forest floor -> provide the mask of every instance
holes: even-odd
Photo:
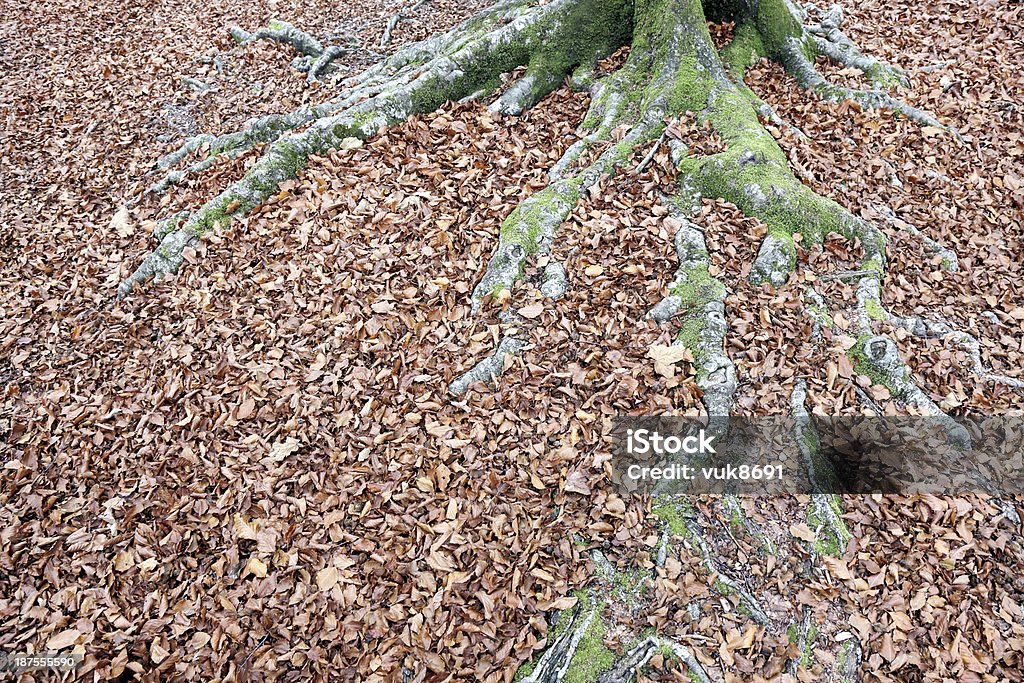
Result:
[[[520,118],[496,119],[480,103],[454,105],[388,130],[359,148],[319,158],[256,212],[204,241],[178,276],[113,303],[114,289],[152,246],[155,220],[201,202],[238,175],[252,157],[224,163],[166,196],[119,210],[151,182],[145,173],[188,134],[234,130],[249,117],[325,100],[330,91],[288,68],[293,52],[268,43],[234,47],[227,26],[254,29],[276,15],[315,35],[352,32],[373,50],[395,5],[383,2],[181,0],[148,4],[87,1],[20,4],[0,18],[0,117],[0,519],[0,651],[79,649],[87,677],[216,680],[328,678],[503,681],[545,644],[545,612],[569,606],[592,574],[587,549],[599,548],[620,567],[647,566],[657,538],[648,499],[621,500],[606,475],[608,416],[690,409],[700,400],[691,374],[658,375],[647,352],[673,333],[643,319],[673,278],[672,220],[657,199],[675,180],[665,147],[645,170],[603,179],[561,229],[553,255],[566,263],[571,289],[561,301],[546,300],[527,282],[514,292],[531,343],[494,389],[475,388],[454,404],[445,386],[493,348],[504,327],[495,307],[471,316],[468,299],[497,240],[498,226],[520,199],[545,185],[546,171],[573,141],[588,98],[563,87]],[[867,218],[882,204],[959,254],[959,272],[943,273],[917,239],[890,227],[890,274],[885,302],[897,313],[943,316],[982,340],[982,359],[997,372],[1024,377],[1024,5],[1000,2],[870,0],[846,6],[850,34],[867,52],[908,69],[907,101],[960,128],[966,144],[882,112],[816,101],[776,67],[762,62],[747,77],[752,88],[811,139],[777,134],[803,182]],[[1021,681],[1024,668],[1024,556],[1020,528],[985,498],[967,497],[845,496],[851,540],[842,556],[807,572],[806,496],[744,499],[744,511],[778,546],[769,554],[722,522],[715,498],[695,501],[722,563],[763,599],[773,623],[760,627],[713,589],[715,578],[684,542],[650,581],[649,609],[618,619],[686,642],[718,681],[784,680],[783,665],[793,654],[786,627],[808,605],[818,630],[812,660],[826,663],[844,638],[862,642],[866,681]],[[796,377],[808,381],[808,407],[824,415],[859,411],[858,385],[887,413],[901,408],[847,363],[842,335],[813,346],[800,295],[809,276],[846,268],[852,246],[837,240],[801,254],[797,275],[777,291],[753,288],[744,279],[765,228],[724,203],[707,202],[695,221],[706,228],[714,272],[730,287],[728,349],[741,379],[738,410],[745,414],[785,413]],[[1006,413],[1024,409],[1023,393],[977,381],[958,347],[893,333],[924,392],[954,415]],[[471,15],[481,4],[431,0],[398,26],[391,49]],[[656,660],[648,680],[686,680],[683,665]],[[680,120],[676,128],[694,144],[714,144],[693,124]],[[182,77],[198,78],[214,89],[194,93]],[[800,680],[817,680],[813,665],[798,672]],[[613,628],[605,645],[625,647]],[[352,69],[372,57],[355,52]]]

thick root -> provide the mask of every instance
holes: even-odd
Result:
[[[728,326],[725,316],[725,286],[709,273],[710,262],[703,232],[686,218],[675,203],[669,202],[670,212],[681,224],[674,239],[679,265],[674,279],[669,288],[669,295],[652,309],[647,316],[662,324],[667,323],[679,310],[686,310],[687,314],[682,322],[676,343],[686,346],[693,354],[697,370],[696,381],[703,393],[702,400],[708,415],[719,423],[730,415],[737,384],[735,367],[724,350],[724,341]],[[724,429],[724,425],[715,424],[712,429]]]

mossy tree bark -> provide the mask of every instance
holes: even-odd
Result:
[[[704,235],[685,220],[702,198],[724,198],[769,227],[749,276],[756,283],[783,284],[796,264],[795,234],[806,243],[823,241],[831,231],[861,241],[865,255],[853,277],[858,279],[857,311],[861,337],[851,351],[859,371],[876,378],[922,413],[942,413],[913,382],[892,341],[872,330],[875,320],[891,321],[915,333],[953,335],[974,353],[975,371],[985,380],[1013,382],[985,370],[977,354],[977,341],[964,333],[890,315],[880,302],[886,263],[884,235],[877,227],[809,189],[793,175],[785,155],[761,121],[782,122],[742,81],[745,70],[763,56],[781,63],[802,85],[829,99],[853,99],[868,107],[885,107],[922,123],[957,132],[879,89],[906,82],[902,71],[863,54],[841,31],[842,10],[801,8],[785,0],[503,0],[448,32],[405,47],[361,74],[335,82],[339,95],[321,105],[254,120],[235,134],[195,137],[157,163],[166,175],[149,189],[158,194],[191,174],[207,170],[218,155],[238,156],[262,145],[261,157],[242,178],[193,212],[167,218],[159,245],[117,291],[121,298],[141,284],[179,270],[184,247],[256,207],[305,166],[309,156],[357,143],[412,115],[432,111],[445,101],[489,97],[491,110],[514,115],[533,105],[567,79],[592,95],[589,111],[581,126],[582,137],[551,170],[549,186],[525,199],[501,224],[499,244],[472,294],[474,308],[520,279],[526,259],[545,252],[584,191],[605,174],[614,173],[636,147],[662,138],[667,120],[688,112],[710,125],[726,145],[724,151],[705,156],[691,155],[677,140],[669,143],[680,175],[677,195],[666,199],[683,224],[675,244],[680,263],[669,297],[652,308],[650,317],[667,325],[681,309],[686,313],[677,338],[694,352],[708,416],[727,422],[736,385],[735,370],[723,349],[725,287],[709,275]],[[658,651],[684,659],[695,680],[711,680],[686,647],[652,636],[641,639],[623,658],[612,657],[600,644],[602,599],[585,597],[577,613],[564,615],[548,649],[527,675],[531,681],[627,680]],[[672,501],[656,506],[665,539],[687,539],[727,590],[742,595],[747,611],[761,622],[770,622],[754,593],[720,571],[691,509]],[[838,553],[848,537],[833,497],[816,497],[808,519],[823,536],[815,554]],[[475,382],[493,380],[524,343],[510,337],[449,387],[459,395]],[[817,55],[863,70],[872,87],[853,89],[830,84],[813,66]],[[259,36],[288,42],[313,58],[327,53],[316,40],[280,22],[253,34],[235,30],[244,42]],[[546,270],[542,292],[556,298],[570,285],[562,267],[553,262]],[[594,65],[624,45],[632,46],[626,64],[609,75],[595,77]],[[735,21],[734,40],[720,51],[714,46],[707,21]],[[808,310],[818,326],[831,324],[827,301],[808,289]],[[854,679],[858,652],[835,658],[844,663],[835,680]],[[578,163],[588,147],[616,139],[589,166]],[[524,66],[525,75],[501,90],[501,76]],[[202,149],[207,156],[184,169],[171,170]],[[793,395],[794,415],[804,414],[802,387]],[[732,517],[739,506],[726,498],[724,518]],[[327,58],[316,73],[328,73]],[[797,439],[812,449],[815,439]]]

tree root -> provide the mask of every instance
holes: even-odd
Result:
[[[495,382],[497,377],[501,375],[505,368],[509,356],[517,356],[526,345],[525,341],[506,336],[500,343],[493,353],[476,364],[471,369],[449,384],[448,390],[452,395],[459,396],[466,392],[469,386],[476,382]]]
[[[598,142],[607,139],[619,118],[623,99],[621,92],[616,88],[612,90],[612,83],[607,84],[597,81],[590,86],[591,104],[584,121],[601,121],[598,125],[586,135],[571,145],[559,160],[549,169],[549,180],[553,183],[564,177],[567,172],[582,154]],[[617,81],[618,72],[611,80]]]
[[[669,287],[669,295],[651,309],[647,316],[660,324],[666,323],[680,310],[688,310],[675,342],[689,348],[693,354],[697,370],[696,381],[703,393],[702,400],[708,415],[714,422],[711,429],[723,431],[732,407],[737,384],[735,367],[724,350],[724,341],[728,326],[725,316],[725,286],[709,273],[710,262],[703,232],[686,218],[676,202],[668,201],[670,214],[681,222],[674,239],[676,254],[679,263],[674,280]]]
[[[239,27],[235,26],[229,29],[231,36],[241,45],[246,45],[257,40],[268,40],[288,45],[303,54],[315,58],[323,52],[324,48],[319,40],[287,22],[272,19],[267,26],[250,33]]]
[[[481,89],[494,89],[500,75],[528,61],[532,55],[552,50],[559,43],[565,60],[558,67],[566,76],[574,65],[591,62],[610,53],[625,40],[620,5],[602,0],[557,0],[540,6],[529,6],[526,0],[505,0],[448,32],[397,51],[392,57],[346,82],[349,91],[337,100],[275,120],[274,125],[260,127],[271,140],[259,161],[238,181],[192,214],[182,227],[165,236],[160,244],[118,288],[118,297],[123,297],[136,285],[177,272],[182,262],[182,251],[207,232],[253,210],[306,165],[309,156],[341,147],[347,138],[362,140],[414,114],[431,111],[447,100],[458,99]],[[217,140],[211,136],[186,142],[187,151],[178,150],[167,163],[174,163],[203,144]],[[576,17],[582,13],[590,17],[593,33],[580,32]],[[300,133],[280,134],[296,120],[312,124]],[[309,49],[315,48],[289,32],[290,36]]]
[[[892,209],[879,205],[873,205],[869,207],[877,214],[884,217],[895,227],[910,233],[922,241],[929,250],[940,256],[943,269],[949,272],[957,272],[959,268],[958,259],[955,253],[921,232],[917,227],[899,218]]]
[[[704,537],[704,533],[697,519],[697,512],[687,504],[679,502],[672,497],[666,495],[655,507],[656,513],[672,533],[682,535],[684,539],[691,542],[709,574],[715,577],[715,587],[724,597],[734,593],[739,599],[742,606],[756,623],[767,628],[771,625],[771,619],[761,604],[742,584],[722,569]]]
[[[782,61],[783,65],[801,86],[816,93],[824,99],[834,102],[852,100],[869,109],[886,109],[900,114],[913,121],[925,126],[931,126],[951,133],[958,141],[963,142],[963,138],[956,129],[941,122],[930,114],[914,107],[892,96],[883,90],[873,89],[858,89],[835,85],[820,74],[805,52],[806,40],[791,38],[786,41]],[[812,36],[807,36],[817,45]]]
[[[971,359],[970,371],[982,380],[1001,384],[1016,389],[1024,389],[1024,380],[995,373],[985,367],[980,355],[980,342],[973,335],[955,328],[943,321],[934,321],[915,316],[895,316],[880,301],[880,287],[877,280],[863,279],[858,287],[858,306],[862,329],[869,325],[868,320],[873,319],[890,323],[906,330],[917,337],[927,339],[949,339],[955,342],[969,354]]]
[[[401,10],[392,15],[387,22],[383,33],[378,45],[379,49],[384,49],[391,43],[393,33],[400,22],[409,19],[408,15],[418,10],[423,5],[430,1],[428,0],[418,0],[411,8]]]
[[[895,343],[886,336],[874,334],[872,320],[888,320],[892,318],[882,305],[880,300],[881,274],[885,271],[879,254],[866,251],[857,291],[856,316],[859,336],[853,346],[847,352],[853,361],[856,372],[872,379],[873,383],[885,386],[895,398],[915,408],[920,414],[936,418],[943,428],[950,444],[961,449],[969,449],[971,442],[968,432],[951,418],[914,383],[907,365],[900,355]],[[808,309],[818,327],[826,324],[834,329],[833,321],[823,300],[811,287],[807,292]],[[792,401],[804,402],[805,392],[802,383],[798,383]],[[797,404],[793,403],[794,415],[800,415]]]
[[[176,151],[159,159],[156,164],[157,169],[165,169],[177,164],[187,156],[205,146],[210,150],[207,157],[183,170],[171,171],[147,189],[147,194],[161,194],[171,187],[180,183],[190,176],[209,169],[217,157],[235,158],[261,144],[275,142],[286,134],[311,122],[331,115],[343,109],[354,99],[350,97],[337,102],[330,102],[313,107],[304,107],[285,115],[270,115],[253,119],[246,123],[242,130],[218,136],[200,135],[189,139]]]
[[[886,88],[898,84],[908,88],[909,82],[905,72],[900,68],[882,62],[872,57],[863,54],[857,46],[840,29],[843,23],[843,11],[841,6],[834,4],[824,11],[812,6],[808,6],[819,18],[818,23],[805,23],[805,30],[810,34],[819,53],[825,56],[834,63],[859,69],[878,87]]]
[[[522,683],[560,683],[567,673],[581,641],[589,630],[601,607],[600,603],[588,606],[585,610],[582,601],[572,612],[567,626],[545,651],[530,674],[522,679]]]

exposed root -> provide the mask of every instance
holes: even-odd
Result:
[[[542,282],[539,289],[544,296],[551,299],[559,299],[564,295],[568,287],[568,281],[564,267],[562,264],[556,261],[551,261],[545,268],[542,275]]]
[[[862,659],[862,647],[856,636],[852,633],[847,631],[836,636],[846,638],[839,643],[839,651],[837,659],[837,667],[838,683],[857,683],[860,679],[859,671]]]
[[[309,64],[307,72],[307,82],[310,83],[320,80],[320,78],[332,64],[336,60],[344,56],[353,50],[355,46],[347,45],[336,45],[327,48]]]
[[[585,121],[601,121],[598,125],[589,133],[571,145],[563,155],[552,167],[549,171],[549,181],[554,182],[562,178],[583,153],[599,141],[607,139],[619,116],[623,99],[621,94],[618,90],[606,91],[611,86],[599,81],[591,85],[589,89],[591,96],[591,104]]]
[[[740,527],[748,534],[757,541],[762,550],[766,554],[772,555],[776,553],[777,549],[774,543],[758,524],[744,513],[738,498],[735,494],[724,494],[721,500],[722,508],[726,518],[730,521],[730,525]]]
[[[973,335],[955,328],[943,321],[928,320],[915,316],[895,316],[882,303],[880,297],[880,287],[876,280],[862,280],[858,288],[859,309],[863,327],[868,319],[885,321],[900,327],[921,338],[935,338],[950,339],[955,342],[969,354],[971,359],[971,371],[981,380],[998,383],[1016,389],[1024,389],[1024,380],[991,372],[984,364],[981,358],[980,343]]]
[[[337,102],[330,102],[313,107],[304,107],[284,115],[270,115],[253,119],[246,123],[242,130],[217,136],[204,134],[189,139],[176,151],[160,158],[156,164],[157,169],[166,169],[177,164],[189,155],[204,147],[209,149],[207,157],[183,170],[171,171],[147,189],[147,194],[161,194],[171,187],[180,183],[190,176],[209,169],[216,157],[235,158],[261,144],[274,142],[289,132],[318,119],[331,115],[343,109],[350,103],[352,98],[345,98]]]
[[[737,385],[735,367],[724,350],[724,341],[728,326],[726,321],[724,299],[727,291],[722,283],[710,275],[709,268],[710,262],[703,232],[683,215],[676,203],[669,201],[668,206],[672,215],[681,222],[674,239],[676,252],[679,263],[674,280],[669,287],[669,295],[648,312],[648,316],[660,324],[667,323],[679,310],[686,310],[687,314],[681,325],[677,340],[692,351],[697,371],[696,382],[703,392],[702,401],[710,417],[728,419]]]
[[[515,338],[507,337],[499,343],[498,347],[492,354],[480,361],[467,372],[449,384],[448,389],[449,393],[456,396],[463,395],[469,386],[476,382],[489,382],[493,383],[504,370],[508,357],[518,355],[526,345],[526,342]]]
[[[810,668],[809,653],[812,647],[813,635],[813,625],[811,619],[811,609],[805,605],[802,610],[802,617],[791,633],[791,642],[797,646],[798,655],[787,663],[787,672],[791,675],[795,676],[799,667]]]
[[[955,253],[921,232],[917,227],[899,218],[893,210],[888,207],[878,205],[874,205],[870,208],[876,213],[884,217],[895,227],[910,233],[922,241],[929,250],[940,256],[943,268],[949,272],[958,272],[958,259]]]
[[[922,125],[935,127],[950,132],[958,141],[962,141],[962,137],[956,129],[941,122],[930,114],[914,107],[892,96],[883,90],[873,89],[858,89],[835,85],[820,74],[805,52],[806,41],[795,38],[788,38],[782,54],[782,62],[787,71],[792,75],[802,87],[813,91],[826,100],[836,102],[852,100],[869,109],[888,109]]]
[[[409,15],[416,11],[430,0],[419,0],[411,7],[400,11],[391,16],[387,22],[378,47],[382,49],[386,48],[392,41],[393,32],[401,21],[408,20]]]
[[[472,293],[474,312],[479,310],[484,297],[495,294],[503,289],[510,289],[519,278],[527,257],[534,254],[546,254],[549,250],[555,233],[576,205],[583,191],[594,185],[601,176],[611,172],[626,160],[636,146],[660,133],[660,116],[652,112],[646,121],[634,127],[622,140],[601,154],[595,162],[577,175],[557,181],[523,201],[502,223],[499,244],[488,264],[486,271]]]
[[[648,663],[653,656],[659,649],[657,641],[653,638],[646,638],[632,648],[622,657],[615,662],[612,668],[598,676],[597,683],[628,683],[634,680],[637,671]]]
[[[690,650],[685,646],[675,641],[661,637],[654,637],[654,642],[660,646],[668,648],[676,657],[686,664],[691,675],[691,678],[695,678],[700,683],[712,683],[706,671]]]
[[[282,117],[270,117],[267,124],[238,134],[237,143],[244,148],[254,138],[270,143],[257,163],[238,181],[190,215],[184,226],[165,236],[160,245],[118,289],[118,297],[123,297],[136,285],[177,272],[182,262],[182,251],[208,231],[246,214],[276,192],[282,182],[293,177],[307,164],[309,156],[341,147],[348,138],[363,140],[413,115],[433,110],[444,102],[496,87],[500,75],[530,61],[532,56],[552,50],[555,42],[561,46],[562,63],[555,65],[564,77],[576,64],[589,63],[610,53],[626,40],[621,5],[603,0],[558,0],[533,7],[524,0],[505,0],[448,32],[397,51],[392,57],[344,83],[349,89],[340,99]],[[204,144],[214,144],[217,139],[207,136],[192,140],[164,162],[175,163]],[[284,26],[270,27],[283,39],[296,41],[306,51],[317,47]],[[282,133],[308,123],[312,124],[302,132]],[[590,32],[580,30],[581,24],[591,27]]]
[[[836,491],[837,475],[830,463],[821,455],[819,438],[814,425],[806,409],[806,382],[799,378],[795,383],[790,399],[791,413],[794,418],[794,439],[800,452],[804,467],[812,490],[817,492]]]
[[[272,19],[267,26],[250,33],[239,27],[235,26],[230,28],[230,35],[241,45],[245,45],[257,40],[268,40],[288,45],[303,54],[314,58],[320,55],[324,49],[320,41],[314,37],[287,22]]]
[[[601,607],[600,603],[585,606],[581,601],[573,611],[567,625],[561,633],[544,652],[531,673],[522,679],[521,683],[560,683],[565,677],[567,673],[582,639],[590,628]]]
[[[153,235],[156,240],[162,240],[168,234],[173,231],[184,221],[188,219],[190,212],[185,209],[158,221],[153,231]]]
[[[819,53],[827,57],[834,63],[859,69],[878,87],[884,88],[897,84],[907,87],[909,83],[906,74],[902,69],[882,62],[872,57],[863,54],[857,46],[840,29],[843,22],[843,11],[840,5],[834,4],[824,11],[808,4],[812,13],[818,15],[819,19],[817,23],[805,23],[805,29],[810,34]]]
[[[675,507],[674,516],[681,520],[683,527],[683,537],[692,543],[710,575],[715,577],[715,587],[724,595],[735,594],[739,599],[742,606],[756,623],[764,627],[771,626],[771,620],[760,602],[738,581],[723,570],[704,537],[704,532],[696,518],[696,512],[688,507],[684,508],[671,498],[669,498],[662,504]]]
[[[525,74],[519,78],[500,95],[489,107],[490,112],[506,115],[518,115],[538,102],[545,96],[557,88],[560,84],[564,75],[549,69],[544,60],[538,59],[529,66]]]

